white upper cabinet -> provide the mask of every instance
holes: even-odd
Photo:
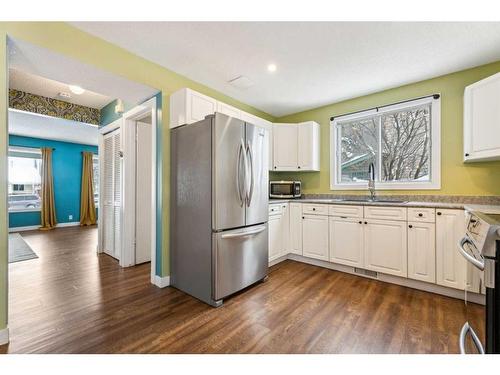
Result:
[[[500,160],[500,72],[492,76],[475,83],[465,88],[464,97],[464,162],[478,161],[495,160]]]
[[[242,112],[242,111],[234,107],[219,101],[217,103],[216,110],[217,112],[225,114],[225,115],[237,118],[241,118]]]
[[[298,128],[296,124],[273,124],[273,161],[274,163],[273,170],[278,171],[293,171],[298,170]]]
[[[204,119],[208,115],[215,113],[217,110],[217,100],[197,92],[188,88],[184,88],[172,94],[170,98],[170,128],[174,128],[181,125],[193,123]]]
[[[298,123],[298,169],[306,171],[320,171],[320,130],[318,123],[311,121]]]
[[[274,160],[273,171],[320,171],[320,157],[319,124],[310,121],[297,124],[282,124],[278,123],[273,125],[273,158]]]

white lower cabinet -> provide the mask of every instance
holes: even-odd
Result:
[[[289,252],[294,254],[303,255],[302,246],[302,230],[303,232],[302,223],[302,203],[289,203],[289,215],[290,219],[289,236]]]
[[[365,268],[371,270],[402,277],[407,277],[407,232],[406,227],[407,223],[402,221],[376,220],[371,220],[364,225],[364,258]]]
[[[436,267],[435,234],[435,223],[413,222],[408,222],[408,278],[433,283],[437,282],[435,272]]]
[[[283,218],[281,214],[269,216],[268,226],[269,244],[269,261],[272,261],[280,257],[283,251],[284,247],[282,231],[282,226]]]
[[[357,267],[363,268],[364,264],[363,255],[364,252],[363,225],[362,219],[335,217],[329,217],[329,244],[330,248],[329,255],[329,260],[332,262]]]
[[[303,256],[327,261],[329,257],[329,220],[328,216],[320,215],[303,215],[302,226],[303,229],[302,234],[302,244]]]
[[[465,235],[465,215],[463,210],[453,209],[438,209],[436,212],[436,280],[437,284],[452,288],[461,289],[465,289],[466,267],[466,261],[457,249],[458,241]]]

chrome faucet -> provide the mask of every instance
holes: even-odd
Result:
[[[368,188],[370,192],[370,200],[374,201],[375,199],[376,201],[375,188],[375,168],[374,163],[370,163],[368,171],[369,176],[368,187]]]

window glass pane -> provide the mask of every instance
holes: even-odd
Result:
[[[430,181],[430,155],[431,151],[430,116],[430,105],[426,105],[392,113],[384,114],[381,118],[382,164],[381,173],[382,171],[381,181]]]
[[[371,163],[376,163],[378,148],[378,117],[373,117],[368,119],[363,119],[339,125],[340,147],[340,182],[345,183],[362,182],[368,180],[368,168]]]
[[[41,197],[40,199],[41,185],[42,161],[39,154],[18,152],[15,156],[9,156],[8,161],[8,207],[9,211],[19,211],[31,209],[39,209],[41,206]]]

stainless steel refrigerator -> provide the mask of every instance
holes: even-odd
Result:
[[[213,306],[220,306],[224,298],[265,278],[268,270],[268,148],[269,136],[267,130],[220,113],[215,113],[196,123],[181,126],[171,130],[171,208],[170,225],[171,285]]]

